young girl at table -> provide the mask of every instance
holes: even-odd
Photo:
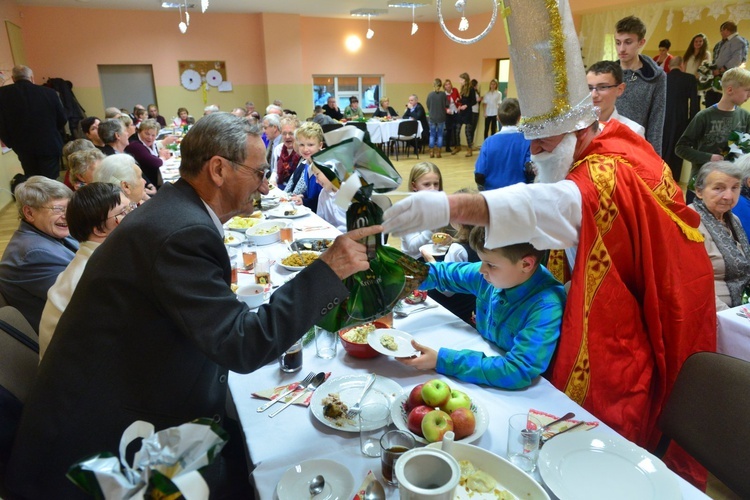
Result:
[[[314,122],[305,122],[295,130],[295,148],[302,158],[299,162],[292,176],[286,185],[285,192],[291,194],[292,201],[298,205],[303,205],[317,213],[318,199],[322,188],[316,181],[311,168],[312,164],[311,156],[321,150],[323,145],[323,131],[320,125]]]
[[[412,192],[426,190],[439,191],[443,191],[442,176],[440,170],[433,162],[421,162],[414,165],[411,170],[409,177],[409,187]],[[422,259],[420,247],[431,242],[433,231],[426,230],[424,231],[404,234],[401,238],[401,250],[406,254],[416,259]]]
[[[548,368],[559,338],[565,299],[564,287],[540,263],[545,254],[527,243],[492,249],[485,248],[485,228],[476,226],[470,234],[470,246],[477,252],[481,262],[448,263],[444,262],[431,264],[428,276],[419,289],[437,288],[476,295],[476,327],[480,335],[506,354],[489,356],[480,351],[458,350],[442,347],[437,351],[414,340],[411,345],[422,354],[415,358],[398,358],[401,363],[423,370],[434,370],[442,375],[452,376],[464,381],[507,389],[519,389],[529,386],[533,380]]]
[[[474,312],[476,303],[475,295],[468,293],[457,293],[436,288],[427,292],[430,297],[471,326],[475,326]],[[470,247],[469,237],[474,226],[451,222],[451,227],[456,231],[452,241],[445,254],[443,262],[480,262],[479,256],[476,251]],[[438,262],[430,251],[430,247],[423,247],[421,252],[425,262],[430,263]],[[454,194],[474,194],[479,192],[475,189],[467,188],[462,188]]]

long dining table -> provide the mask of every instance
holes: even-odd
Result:
[[[530,408],[560,417],[569,411],[575,412],[577,420],[597,421],[596,417],[579,406],[540,376],[526,389],[513,391],[471,384],[430,372],[419,371],[401,364],[393,358],[384,356],[368,359],[353,358],[339,345],[336,356],[331,359],[316,358],[314,342],[303,348],[303,366],[299,373],[283,373],[275,361],[249,374],[230,373],[229,386],[251,459],[255,466],[253,477],[261,499],[275,498],[276,485],[287,469],[308,459],[329,459],[345,465],[354,477],[354,483],[357,488],[371,470],[382,483],[379,458],[369,458],[360,453],[358,433],[337,430],[322,424],[307,407],[293,405],[271,419],[269,415],[278,404],[260,414],[255,410],[266,401],[251,395],[255,392],[299,381],[309,372],[330,372],[330,380],[337,376],[372,373],[391,379],[401,386],[406,394],[416,385],[434,378],[443,378],[454,388],[463,391],[485,408],[489,417],[489,425],[485,433],[473,444],[505,457],[508,418],[513,414],[529,412]],[[446,346],[456,349],[472,349],[494,356],[500,352],[488,343],[471,327],[441,306],[401,318],[395,317],[393,327],[410,333],[420,342],[435,348]],[[295,238],[318,237],[334,238],[338,232],[332,227],[307,232],[306,227],[321,228],[326,224],[315,214],[294,220]],[[683,499],[707,498],[704,494],[675,474]],[[272,280],[287,281],[292,276],[287,270],[277,268],[272,274]],[[274,244],[260,250],[268,255],[284,251],[285,245]],[[399,498],[397,488],[387,487],[388,498]],[[598,429],[615,434],[614,430],[600,422]],[[543,484],[537,471],[531,476]]]

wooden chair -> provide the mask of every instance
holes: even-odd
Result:
[[[743,498],[750,498],[750,475],[747,468],[750,461],[750,434],[747,423],[750,412],[750,362],[713,352],[701,352],[692,355],[684,363],[661,415],[658,424],[663,434],[656,453],[660,457],[667,449],[670,439],[674,440],[728,487]]]
[[[418,122],[415,120],[406,120],[399,123],[397,134],[389,139],[388,148],[389,156],[391,151],[391,148],[395,146],[396,155],[396,159],[398,162],[398,148],[400,144],[407,148],[407,159],[409,156],[409,146],[413,146],[417,159],[419,159],[418,144],[419,140],[418,133]]]

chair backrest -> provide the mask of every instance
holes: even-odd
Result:
[[[750,432],[747,424],[750,412],[750,362],[717,353],[702,352],[691,355],[683,365],[659,420],[659,426],[664,434],[674,440],[728,487],[744,498],[750,498],[750,474],[747,467],[750,462]]]
[[[331,124],[326,124],[321,126],[322,129],[324,133],[337,129],[343,126],[343,124],[339,123],[329,123]]]
[[[2,294],[1,292],[0,295],[0,307],[4,307],[9,305],[7,301]]]
[[[418,121],[414,120],[405,120],[400,122],[398,128],[398,136],[412,136],[417,134],[418,130]]]
[[[0,324],[0,384],[22,402],[24,401],[36,376],[39,359],[39,354],[9,334],[4,327]],[[13,307],[8,306],[0,308],[0,319],[18,330],[27,337],[38,344],[38,336],[20,312]]]

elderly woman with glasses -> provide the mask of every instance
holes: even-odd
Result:
[[[70,300],[89,259],[95,250],[111,233],[134,207],[118,186],[100,182],[85,185],[75,192],[69,202],[66,213],[70,234],[80,243],[80,247],[74,258],[48,291],[46,304],[44,307],[39,328],[40,360],[43,356],[55,330],[56,325]]]
[[[699,171],[695,179],[696,199],[690,206],[700,214],[701,220],[699,230],[704,237],[704,245],[713,266],[717,311],[741,305],[743,293],[750,282],[750,245],[746,234],[739,220],[731,211],[737,205],[740,194],[743,171],[741,167],[727,161],[707,162]]]
[[[295,131],[300,125],[299,120],[291,114],[282,118],[280,122],[282,142],[275,147],[272,156],[272,170],[270,182],[276,184],[280,189],[284,190],[302,158],[295,148]]]
[[[171,152],[167,149],[158,147],[156,139],[158,135],[160,128],[159,124],[153,119],[148,119],[140,123],[135,140],[131,141],[124,151],[135,159],[147,180],[147,184],[149,183],[158,187],[161,185],[160,168],[163,164],[163,162],[171,157]]]
[[[70,236],[65,212],[73,192],[62,183],[42,176],[32,176],[25,182],[17,186],[15,194],[20,221],[20,225],[11,238],[0,262],[0,292],[7,302],[21,312],[33,328],[37,331],[48,290],[73,258],[80,245]]]
[[[96,170],[94,177],[94,182],[104,182],[112,184],[119,187],[132,203],[138,205],[149,198],[145,191],[146,182],[143,178],[142,171],[131,156],[125,154],[109,156],[104,159]]]

